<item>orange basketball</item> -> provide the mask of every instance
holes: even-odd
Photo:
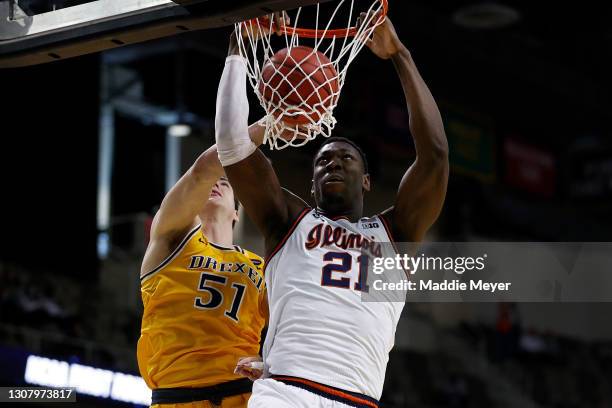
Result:
[[[286,48],[279,51],[264,65],[259,83],[259,92],[267,102],[271,102],[280,107],[273,112],[276,117],[282,116],[282,121],[290,125],[301,125],[318,121],[326,110],[335,103],[339,91],[338,73],[329,59],[322,53],[306,46],[297,46],[290,49]]]

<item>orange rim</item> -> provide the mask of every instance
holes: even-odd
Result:
[[[347,37],[354,37],[358,31],[357,27],[352,27],[341,29],[336,29],[322,30],[302,28],[287,26],[282,26],[280,29],[281,33],[289,35],[297,35],[304,38],[324,38]],[[383,22],[388,12],[388,0],[379,0],[382,6],[382,13],[377,22],[378,25]],[[269,20],[267,16],[254,19],[247,21],[254,23],[258,21],[263,25],[269,25]]]

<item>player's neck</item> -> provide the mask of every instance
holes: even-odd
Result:
[[[329,207],[324,208],[320,207],[317,207],[317,211],[329,218],[333,219],[340,217],[345,217],[351,222],[356,222],[363,217],[363,209],[362,205],[351,208],[345,208],[337,207],[339,208]]]
[[[199,217],[201,222],[202,230],[208,241],[225,247],[232,247],[233,243],[233,234],[232,223],[227,220],[222,220],[212,214],[204,214]]]

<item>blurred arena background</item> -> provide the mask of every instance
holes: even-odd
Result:
[[[141,313],[138,273],[152,216],[167,188],[213,140],[215,98],[230,32],[228,28],[193,32],[46,65],[0,70],[2,155],[2,242],[0,249],[0,386],[49,381],[69,363],[103,370],[83,368],[78,407],[138,406],[140,385],[135,379],[120,374],[138,375],[135,354]],[[429,239],[438,241],[612,241],[612,32],[610,7],[590,0],[569,4],[523,1],[488,2],[427,0],[390,1],[390,15],[442,109],[450,146],[451,176],[444,211]],[[396,347],[391,354],[382,402],[384,407],[612,407],[612,305],[603,303],[437,304],[408,304],[397,332]],[[380,62],[365,49],[351,68],[337,111],[339,125],[335,133],[359,141],[369,157],[374,188],[366,200],[366,213],[378,212],[393,198],[399,179],[414,156],[403,95],[391,63]],[[317,144],[269,153],[283,185],[308,198],[312,154]],[[238,244],[261,253],[264,246],[246,216],[238,226]],[[43,13],[51,6],[66,7],[86,1],[22,1],[27,13]],[[251,117],[258,120],[262,112],[253,98]]]

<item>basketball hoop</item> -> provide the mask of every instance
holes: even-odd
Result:
[[[259,123],[267,128],[264,143],[269,144],[270,148],[279,150],[289,146],[299,147],[321,135],[328,138],[336,124],[333,111],[337,105],[340,93],[346,79],[348,68],[371,36],[375,28],[384,21],[388,8],[388,0],[335,0],[325,15],[320,4],[299,7],[289,13],[290,23],[277,28],[271,18],[265,17],[249,20],[235,25],[241,55],[247,60],[249,81],[266,113]],[[301,20],[310,18],[313,28],[300,27]],[[366,20],[355,26],[361,11],[366,12]],[[369,8],[355,9],[355,3],[370,4]],[[282,34],[279,38],[275,33],[275,29]],[[344,28],[338,28],[342,20]]]

